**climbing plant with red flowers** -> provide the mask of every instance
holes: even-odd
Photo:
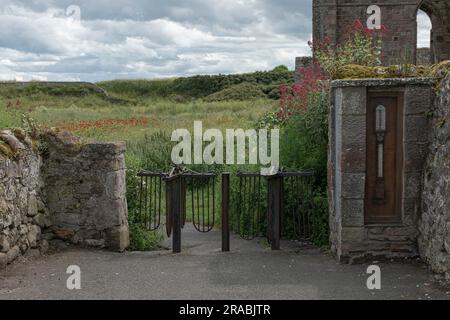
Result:
[[[347,40],[341,45],[334,44],[329,38],[320,43],[309,43],[314,52],[314,56],[321,67],[330,77],[334,76],[336,72],[341,66],[353,64],[368,66],[379,66],[382,62],[383,36],[387,31],[383,25],[378,29],[370,29],[364,26],[360,20],[355,20],[348,33]]]

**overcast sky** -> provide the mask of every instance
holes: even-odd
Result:
[[[201,0],[38,0],[0,0],[0,80],[76,80],[93,81],[122,78],[155,78],[199,74],[235,73],[270,69],[282,63],[293,69],[296,56],[311,54],[306,42],[311,39],[311,0],[229,0],[223,1]],[[421,38],[425,45],[428,34],[424,31]],[[80,20],[77,10],[72,10],[74,4],[80,8]]]

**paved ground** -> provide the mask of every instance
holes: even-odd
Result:
[[[248,242],[235,237],[232,240],[233,251],[225,254],[220,252],[220,233],[216,232],[205,235],[195,233],[189,227],[183,233],[184,248],[182,254],[174,255],[167,251],[152,253],[128,253],[124,254],[73,249],[9,267],[6,272],[0,273],[0,299],[197,299],[201,300],[214,299],[450,299],[450,293],[434,283],[425,266],[416,262],[379,263],[382,271],[382,290],[374,292],[366,289],[366,273],[367,265],[341,265],[335,262],[331,256],[321,253],[315,248],[283,243],[285,249],[280,252],[271,252],[258,240]],[[79,265],[82,272],[82,289],[78,291],[69,291],[66,287],[66,270],[69,265]]]

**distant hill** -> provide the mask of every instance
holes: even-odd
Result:
[[[127,98],[140,97],[148,97],[171,98],[178,100],[206,98],[220,92],[231,92],[232,88],[236,88],[242,91],[243,87],[238,85],[245,84],[251,85],[253,92],[255,86],[259,88],[267,98],[277,99],[279,86],[283,84],[290,84],[294,83],[294,72],[288,70],[285,66],[280,66],[271,71],[260,71],[251,73],[224,75],[204,75],[158,80],[117,80],[100,82],[96,84],[106,90],[109,94]]]
[[[241,100],[248,100],[260,98],[279,99],[279,85],[294,83],[294,72],[283,66],[279,66],[271,71],[260,71],[251,73],[223,75],[202,75],[167,79],[149,80],[114,80],[95,83],[83,82],[56,82],[36,81],[24,82],[8,81],[0,82],[0,95],[10,98],[28,96],[39,94],[62,97],[66,96],[75,97],[82,97],[94,94],[112,102],[131,102],[141,98],[153,98],[168,99],[181,102],[198,99],[203,99],[208,101]]]

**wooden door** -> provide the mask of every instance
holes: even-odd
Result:
[[[366,161],[367,167],[365,205],[365,220],[366,224],[400,223],[401,219],[403,144],[403,95],[400,93],[395,93],[389,92],[385,93],[379,92],[368,94],[367,121],[367,157]]]

